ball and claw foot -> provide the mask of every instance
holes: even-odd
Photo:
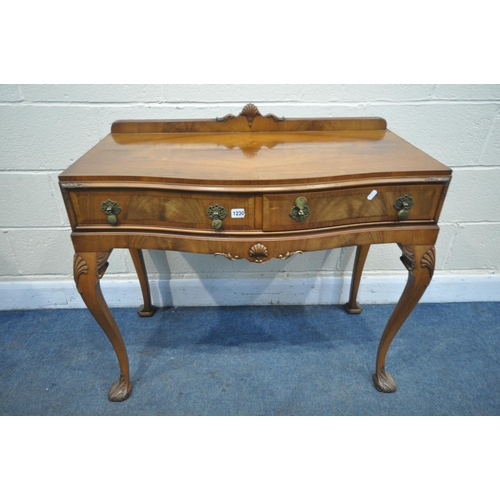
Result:
[[[376,388],[379,392],[390,393],[395,392],[397,388],[396,384],[392,376],[382,368],[378,374],[373,374],[373,380]]]
[[[129,383],[128,388],[125,379],[122,374],[120,377],[117,381],[113,383],[110,389],[108,396],[109,401],[114,402],[121,402],[126,400],[130,395],[132,391],[132,383]]]

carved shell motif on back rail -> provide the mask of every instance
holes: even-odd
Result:
[[[246,105],[238,116],[243,116],[247,118],[248,124],[251,129],[255,117],[262,115],[258,109],[254,104],[250,103]],[[221,122],[226,122],[231,119],[237,118],[234,114],[228,114],[221,118],[216,117],[216,121]],[[276,122],[285,120],[285,117],[278,117],[271,113],[270,113],[262,117],[272,119]]]

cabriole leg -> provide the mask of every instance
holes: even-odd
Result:
[[[387,352],[393,339],[401,327],[422,296],[432,278],[435,265],[435,248],[427,246],[400,246],[403,252],[401,259],[403,263],[409,272],[407,284],[389,320],[383,333],[379,344],[376,361],[376,371],[373,377],[376,389],[381,392],[396,392],[396,387],[395,382],[391,375],[385,371],[385,363]]]
[[[360,314],[363,310],[357,302],[357,296],[360,282],[364,266],[370,245],[361,245],[357,247],[351,284],[349,300],[345,305],[346,310],[351,314]]]
[[[110,341],[118,359],[120,370],[120,377],[111,387],[108,396],[108,400],[117,402],[126,400],[130,396],[132,389],[129,374],[129,366],[127,352],[121,334],[101,292],[100,281],[108,265],[108,259],[111,251],[106,252],[81,252],[74,255],[74,277],[76,285],[87,307]]]
[[[130,248],[129,250],[137,273],[141,288],[144,304],[137,310],[140,317],[151,317],[157,309],[152,304],[150,290],[142,250]]]

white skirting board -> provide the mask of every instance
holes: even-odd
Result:
[[[350,277],[318,277],[314,278],[237,279],[179,279],[150,281],[153,303],[159,307],[176,306],[194,307],[198,306],[311,305],[343,304],[348,300]],[[81,308],[85,306],[72,281],[38,281],[34,282],[0,282],[0,310],[72,308]],[[435,275],[420,302],[430,303],[500,301],[500,274],[467,275]],[[385,276],[378,275],[362,277],[358,298],[359,304],[390,304],[398,301],[406,282],[406,276]],[[137,307],[143,304],[138,280],[104,280],[100,284],[109,307]]]

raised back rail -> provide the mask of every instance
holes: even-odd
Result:
[[[314,131],[353,131],[386,130],[386,121],[382,118],[375,117],[359,118],[317,118],[285,119],[272,114],[262,115],[254,104],[247,104],[239,115],[228,114],[220,118],[199,120],[122,120],[114,122],[111,129],[112,134],[141,134],[164,133],[219,133],[242,132],[291,132]]]

